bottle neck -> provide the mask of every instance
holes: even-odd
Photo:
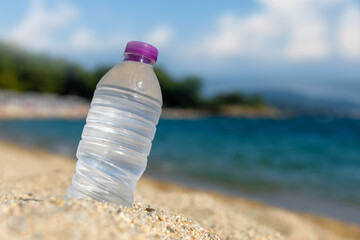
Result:
[[[134,61],[149,64],[153,66],[155,65],[155,61],[154,60],[143,55],[134,53],[126,52],[124,54],[124,61]]]

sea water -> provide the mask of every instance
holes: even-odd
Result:
[[[152,176],[181,182],[187,184],[257,199],[265,202],[303,211],[314,212],[353,222],[360,223],[360,162],[360,119],[332,118],[325,116],[303,116],[286,119],[252,119],[208,118],[193,120],[160,120],[149,158],[147,173]],[[8,120],[0,122],[0,137],[6,140],[69,155],[74,157],[85,121],[53,120]]]

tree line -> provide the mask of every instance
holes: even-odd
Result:
[[[44,54],[38,54],[30,53],[18,47],[0,42],[0,89],[9,89],[19,91],[31,91],[43,93],[56,93],[64,95],[68,94],[81,96],[90,99],[92,98],[96,85],[101,78],[111,67],[98,67],[93,70],[89,70],[79,65],[63,59],[57,58],[52,58]],[[163,96],[163,102],[165,107],[191,108],[203,108],[215,111],[219,110],[223,105],[231,105],[260,106],[265,104],[260,96],[247,96],[238,92],[222,94],[209,99],[203,98],[201,94],[203,85],[201,79],[195,76],[188,76],[181,79],[176,79],[160,67],[155,67],[155,71],[161,87]]]

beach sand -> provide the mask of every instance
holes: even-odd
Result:
[[[222,195],[189,188],[144,177],[139,181],[135,195],[135,202],[132,209],[90,200],[62,200],[75,170],[75,161],[69,158],[37,150],[29,149],[1,142],[0,147],[0,239],[133,239],[287,239],[291,240],[342,239],[360,239],[360,227],[317,216],[297,213],[240,198],[227,197]]]

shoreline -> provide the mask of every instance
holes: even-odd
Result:
[[[350,224],[354,224],[360,226],[360,220],[357,214],[358,210],[355,205],[339,205],[340,203],[330,199],[323,199],[316,195],[316,192],[301,193],[275,190],[264,192],[251,192],[241,189],[235,189],[220,183],[212,183],[179,175],[168,175],[160,172],[156,172],[153,168],[145,171],[144,176],[149,178],[197,189],[200,191],[209,192],[213,192],[236,198],[242,198],[285,209],[299,213],[312,214],[326,218],[330,218]],[[70,158],[76,163],[76,159],[73,156],[68,154],[54,151],[50,149],[42,148],[27,143],[22,144],[18,144],[18,146],[37,149],[48,152],[50,154],[58,154],[62,156]],[[6,141],[8,144],[14,144],[14,141]]]
[[[195,189],[206,192],[213,192],[235,198],[242,198],[272,206],[277,207],[302,214],[313,214],[325,218],[329,218],[349,224],[360,226],[360,220],[357,214],[358,210],[353,208],[356,206],[342,205],[339,207],[338,202],[332,200],[322,201],[325,199],[318,198],[313,192],[297,194],[299,193],[290,193],[286,191],[266,192],[248,192],[245,190],[235,189],[220,183],[213,183],[178,175],[174,176],[170,176],[163,173],[149,170],[145,171],[144,176],[153,179]],[[34,149],[47,152],[50,154],[57,154],[71,159],[76,163],[76,159],[71,155],[64,153],[51,151],[51,149],[42,148],[29,144],[16,144],[16,146]],[[14,144],[14,141],[12,141],[1,139],[0,142],[5,142],[9,144]],[[313,201],[315,197],[316,201]]]
[[[349,232],[345,233],[346,236],[350,232],[355,236],[360,238],[360,225],[355,224],[350,222],[346,222],[341,220],[326,216],[325,216],[310,212],[303,212],[294,210],[279,206],[270,205],[260,200],[251,198],[244,196],[235,195],[231,195],[221,192],[215,190],[198,188],[196,187],[181,184],[180,182],[174,181],[164,181],[161,179],[154,178],[153,176],[146,175],[142,177],[146,181],[150,181],[161,188],[167,189],[171,188],[176,189],[181,189],[182,191],[199,193],[197,192],[203,192],[210,195],[215,198],[232,204],[239,202],[245,205],[250,208],[266,209],[270,208],[276,210],[281,210],[290,212],[317,225],[330,229],[330,225],[333,231],[338,234],[344,234],[344,230]]]
[[[347,206],[342,206],[341,209],[337,209],[336,203],[332,201],[324,203],[319,200],[315,202],[312,201],[313,197],[306,197],[300,194],[294,196],[289,193],[280,191],[275,194],[257,193],[249,193],[245,191],[232,189],[233,188],[220,184],[214,184],[192,179],[187,179],[184,177],[172,177],[160,174],[149,174],[145,172],[144,176],[152,179],[193,189],[200,191],[217,194],[233,198],[238,198],[259,203],[260,204],[271,206],[283,209],[303,215],[313,215],[322,218],[330,219],[344,223],[360,227],[360,221],[357,215],[352,212],[355,208]],[[346,213],[342,212],[346,210]]]
[[[360,226],[348,224],[329,218],[321,217],[314,214],[298,213],[276,207],[271,206],[252,200],[224,195],[216,192],[198,189],[158,180],[144,176],[139,181],[135,194],[136,205],[128,217],[132,217],[143,210],[141,206],[149,204],[156,209],[156,213],[161,210],[169,214],[173,212],[189,217],[198,223],[211,235],[232,239],[261,239],[259,237],[266,239],[360,239]],[[2,157],[0,161],[1,202],[10,201],[16,201],[31,193],[31,198],[41,199],[40,205],[45,204],[52,199],[61,199],[75,170],[75,162],[71,158],[35,149],[23,147],[0,141],[0,153]],[[36,218],[38,209],[32,209],[31,216],[25,211],[16,210],[21,206],[15,206],[14,211],[20,211],[20,216],[30,222],[38,223],[42,222],[42,218]],[[4,215],[1,211],[8,210],[3,203],[0,207],[0,220],[5,222],[4,226],[8,226],[10,220],[14,220],[13,216],[9,217],[9,213]],[[5,227],[5,230],[0,227],[0,237],[2,229],[11,236],[6,239],[16,238],[18,232]],[[100,207],[104,204],[90,202],[85,204],[86,209],[78,210],[88,212],[87,205]],[[60,224],[61,229],[67,231],[76,231],[76,229]],[[27,202],[22,201],[21,205],[27,209]],[[73,204],[78,207],[79,201],[74,200]],[[34,229],[28,229],[29,233],[34,233]],[[36,182],[36,186],[31,185],[32,180]],[[143,237],[149,235],[140,231]],[[56,217],[59,213],[53,209]]]
[[[292,116],[291,114],[284,114],[272,108],[260,110],[253,109],[244,107],[244,109],[237,112],[225,112],[213,113],[209,110],[197,109],[189,109],[167,108],[163,108],[160,118],[166,120],[194,120],[198,119],[215,117],[238,118],[260,119],[264,118],[275,119],[279,119],[288,118]],[[37,110],[25,111],[22,109],[16,109],[4,111],[0,111],[0,120],[36,120],[57,119],[80,120],[85,120],[88,113],[89,108],[85,107],[82,107],[74,110],[72,109],[66,109],[66,111],[58,112],[49,112]]]
[[[25,118],[38,119],[60,118],[71,119],[85,119],[89,110],[91,101],[82,97],[69,95],[62,95],[50,93],[21,92],[17,92],[9,90],[0,90],[0,119],[21,119]],[[272,106],[268,105],[255,106],[243,105],[238,105],[226,105],[215,111],[209,108],[163,108],[161,117],[164,119],[195,119],[216,116],[240,118],[282,118],[284,114],[279,110]]]

